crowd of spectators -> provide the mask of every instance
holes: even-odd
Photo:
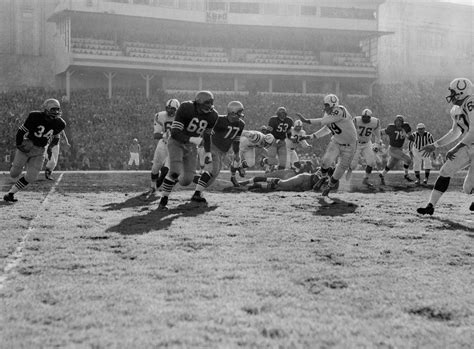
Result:
[[[61,145],[57,170],[126,170],[129,156],[128,146],[135,137],[141,144],[141,169],[150,170],[155,144],[153,137],[153,117],[155,113],[164,109],[164,104],[168,98],[176,98],[181,101],[193,99],[193,92],[182,92],[170,94],[163,91],[156,91],[148,100],[143,89],[114,89],[114,95],[110,100],[106,89],[73,90],[70,102],[64,99],[65,91],[46,90],[41,88],[29,88],[24,90],[0,93],[0,137],[1,170],[8,170],[15,150],[15,133],[30,111],[39,109],[45,98],[56,98],[62,102],[63,116],[67,123],[66,132],[72,147]],[[445,133],[450,127],[449,107],[444,98],[447,84],[414,84],[406,83],[393,85],[375,85],[372,97],[340,96],[341,104],[345,105],[354,116],[359,114],[365,108],[370,108],[376,117],[381,119],[382,128],[392,122],[397,114],[403,114],[414,130],[417,123],[423,122],[436,139]],[[279,106],[286,107],[291,118],[297,111],[310,118],[322,117],[322,95],[274,94],[251,94],[219,93],[215,92],[215,107],[220,114],[225,114],[227,103],[232,100],[239,100],[244,104],[246,128],[259,130],[276,111]],[[302,159],[317,161],[318,156],[322,155],[328,141],[327,137],[319,140],[314,140],[312,149],[300,155]],[[309,127],[305,130],[309,133],[317,130]]]

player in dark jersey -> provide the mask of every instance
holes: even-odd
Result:
[[[45,149],[49,142],[57,138],[66,125],[65,121],[61,117],[61,110],[59,101],[55,99],[47,99],[42,106],[44,111],[34,111],[30,112],[27,118],[17,131],[16,138],[16,146],[17,148],[10,172],[11,178],[16,178],[21,175],[25,167],[26,173],[19,178],[4,197],[4,200],[8,202],[16,202],[17,200],[13,195],[23,189],[30,183],[36,180],[45,159]]]
[[[194,101],[182,102],[176,113],[170,132],[171,136],[168,142],[168,147],[170,167],[169,171],[164,180],[162,186],[162,197],[159,204],[159,209],[167,209],[168,198],[174,186],[178,183],[183,186],[189,185],[193,180],[196,167],[197,155],[197,147],[203,140],[203,136],[205,132],[210,133],[216,122],[218,115],[213,105],[214,101],[213,94],[209,91],[199,91],[196,95]],[[204,139],[205,148],[210,149],[208,144],[210,137]],[[209,151],[205,156],[208,161],[212,161],[212,157]]]
[[[201,175],[196,186],[196,189],[190,201],[201,202],[206,202],[206,200],[202,195],[202,191],[213,183],[221,171],[223,161],[228,151],[232,147],[234,154],[233,162],[234,167],[238,168],[240,163],[240,137],[245,126],[245,122],[242,120],[243,116],[244,107],[242,103],[238,101],[231,101],[227,107],[227,115],[218,117],[213,129],[210,135],[205,134],[204,137],[210,137],[210,142],[205,142],[204,147],[206,153],[210,152],[212,157],[212,162],[205,164],[204,172]],[[207,144],[210,147],[206,148]]]
[[[278,169],[285,169],[286,165],[287,157],[287,152],[286,139],[294,123],[292,119],[288,117],[287,111],[285,107],[279,107],[276,112],[276,115],[270,117],[268,124],[271,134],[275,137],[275,141],[272,146],[268,147],[268,164],[272,167],[278,165]]]
[[[406,138],[413,141],[414,139],[410,125],[404,121],[404,117],[401,115],[397,115],[393,124],[389,124],[386,128],[381,130],[381,135],[385,134],[389,136],[388,161],[384,170],[379,174],[382,185],[385,185],[385,176],[400,160],[404,161],[404,166],[405,173],[404,178],[411,183],[413,180],[408,175],[409,166],[411,165],[412,161],[411,157],[403,151],[403,146]]]

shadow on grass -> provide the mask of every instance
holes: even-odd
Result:
[[[442,218],[436,217],[431,217],[431,219],[436,220],[444,224],[442,226],[437,228],[437,229],[442,230],[458,230],[465,231],[472,234],[468,234],[468,237],[470,237],[474,238],[474,226],[469,226],[462,224],[458,222],[455,222],[449,219]]]
[[[342,216],[342,215],[354,213],[358,206],[356,204],[335,198],[331,199],[335,202],[331,204],[326,203],[323,197],[318,197],[319,206],[313,215],[324,216]]]
[[[168,229],[173,222],[177,219],[185,217],[195,217],[214,210],[219,206],[209,206],[206,204],[189,202],[167,210],[162,211],[157,209],[148,213],[145,215],[132,216],[124,219],[118,224],[107,229],[106,232],[114,232],[126,235],[133,235],[149,233],[150,231],[163,230]]]
[[[123,202],[115,203],[111,203],[104,205],[105,211],[121,210],[123,209],[142,206],[148,206],[152,203],[158,200],[161,197],[158,195],[151,195],[147,192],[140,194],[136,196],[131,197]]]

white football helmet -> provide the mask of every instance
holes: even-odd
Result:
[[[361,118],[362,116],[362,121],[365,123],[369,123],[372,115],[372,111],[369,109],[367,108],[363,110],[362,113]]]
[[[455,78],[449,85],[448,91],[450,91],[450,95],[446,97],[446,102],[455,104],[456,102],[464,100],[467,97],[472,94],[472,83],[469,79],[465,78]]]
[[[325,96],[323,100],[324,106],[324,111],[328,112],[332,110],[334,108],[339,106],[339,100],[337,96],[333,94],[329,94]]]
[[[295,132],[296,131],[300,131],[301,130],[303,126],[303,122],[300,120],[295,120],[294,125]]]
[[[45,100],[43,104],[43,107],[45,114],[52,118],[60,117],[62,113],[59,101],[56,99],[51,98],[46,100]]]
[[[264,135],[264,146],[265,148],[270,146],[274,143],[275,139],[275,137],[270,133]]]
[[[175,112],[176,112],[180,105],[180,102],[176,99],[170,99],[166,102],[165,107],[165,108],[169,116],[174,116]]]

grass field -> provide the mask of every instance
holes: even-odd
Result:
[[[208,204],[190,204],[191,188],[180,188],[171,195],[168,211],[157,211],[159,196],[146,198],[142,195],[149,183],[149,172],[55,172],[56,182],[41,180],[16,195],[19,202],[12,204],[0,203],[0,348],[239,348],[472,348],[474,341],[474,214],[467,209],[473,198],[461,193],[462,174],[455,178],[432,217],[416,215],[416,208],[425,204],[429,196],[429,188],[405,184],[400,173],[389,174],[384,192],[362,190],[360,172],[354,175],[351,183],[342,183],[340,190],[332,196],[336,204],[326,205],[316,192],[226,192],[228,175],[224,173],[206,195]],[[5,173],[0,175],[0,186],[5,193],[13,183]]]

